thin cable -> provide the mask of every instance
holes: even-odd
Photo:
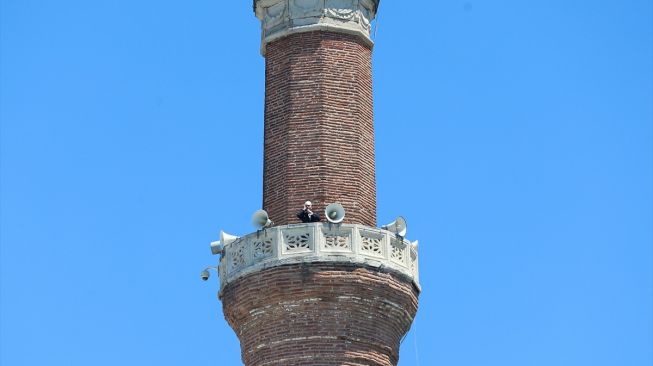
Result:
[[[418,366],[420,365],[419,356],[418,344],[417,339],[417,327],[415,323],[414,326],[414,331],[413,335],[414,343],[415,356],[416,364]]]

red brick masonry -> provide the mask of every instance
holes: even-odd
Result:
[[[418,292],[409,279],[397,274],[380,271],[374,268],[358,265],[331,263],[280,266],[254,273],[226,286],[221,295],[225,317],[241,341],[242,359],[246,366],[288,365],[378,365],[389,366],[398,364],[400,340],[408,330],[416,313]]]
[[[376,226],[376,196],[371,61],[371,50],[358,36],[332,32],[317,31],[289,35],[267,45],[266,60],[266,76],[263,207],[278,226],[299,222],[295,215],[305,200],[312,200],[315,211],[322,215],[326,203],[341,202],[347,211],[345,223]]]

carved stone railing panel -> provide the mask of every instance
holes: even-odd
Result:
[[[415,276],[415,280],[418,284],[419,282],[418,276],[419,274],[417,252],[417,248],[411,245],[410,250],[410,267],[411,273]]]
[[[301,227],[282,230],[282,240],[283,244],[281,254],[300,254],[313,252],[314,248],[314,231],[312,227]]]
[[[359,230],[360,242],[360,250],[361,254],[370,256],[375,257],[383,258],[386,256],[385,245],[385,241],[386,235],[383,233],[367,230]]]
[[[328,225],[322,228],[321,243],[320,250],[324,252],[353,252],[352,239],[352,229],[343,229],[339,226],[332,225],[331,229]]]
[[[245,267],[248,261],[246,250],[248,247],[245,241],[237,241],[228,247],[227,253],[226,257],[229,259],[227,265],[227,269],[229,273],[235,272]]]
[[[262,52],[265,53],[265,44],[290,34],[294,33],[318,30],[327,30],[359,35],[371,45],[371,23],[375,17],[378,5],[378,0],[256,0],[255,14],[261,20],[262,36]]]
[[[417,246],[389,231],[360,225],[311,223],[274,227],[246,235],[226,246],[219,267],[221,288],[243,276],[270,267],[301,262],[344,262],[385,268],[399,272],[412,278],[414,283],[419,287]]]
[[[253,252],[253,256],[255,260],[261,260],[273,256],[275,251],[275,237],[261,237],[260,234],[258,238],[252,238],[251,240]]]
[[[407,245],[402,241],[393,238],[391,241],[391,245],[390,258],[391,260],[400,264],[406,265],[407,261]]]

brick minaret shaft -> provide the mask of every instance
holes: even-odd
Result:
[[[225,287],[222,293],[223,309],[225,317],[240,339],[242,359],[246,366],[333,365],[353,365],[396,366],[399,358],[399,346],[401,339],[409,329],[417,310],[418,292],[409,279],[360,265],[346,264],[311,263],[280,266],[247,276]]]
[[[372,100],[370,23],[376,14],[379,0],[254,0],[255,13],[262,23],[262,52],[266,59],[265,133],[263,207],[275,222],[275,227],[244,236],[226,246],[220,261],[221,298],[225,318],[240,339],[242,360],[246,366],[343,365],[395,366],[398,362],[400,341],[409,329],[417,310],[419,290],[416,246],[394,234],[376,227],[376,199]],[[305,200],[312,200],[315,211],[322,214],[326,204],[339,201],[347,211],[343,225],[299,224],[295,216]]]
[[[355,223],[376,226],[376,198],[371,64],[371,46],[356,35],[327,31],[314,31],[292,34],[269,43],[266,48],[266,76],[263,206],[275,223],[281,225],[298,222],[296,215],[305,200],[312,200],[314,211],[321,214],[328,203],[339,202],[347,209],[345,223]]]

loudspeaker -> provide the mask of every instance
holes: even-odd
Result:
[[[268,213],[264,210],[260,209],[262,210],[258,210],[253,214],[252,219],[252,225],[258,229],[266,228],[271,226],[274,224],[272,220],[269,219]]]
[[[210,247],[211,247],[211,251],[213,255],[217,255],[221,253],[223,251],[224,247],[220,241],[213,241],[215,242],[211,242]]]
[[[220,241],[223,246],[226,246],[232,243],[238,239],[239,239],[239,237],[225,233],[226,232],[222,231],[220,233]]]
[[[333,203],[328,205],[325,209],[325,215],[328,221],[335,224],[340,223],[344,220],[345,216],[345,209],[341,204],[337,203]]]
[[[407,229],[407,225],[406,221],[403,217],[399,216],[396,220],[391,223],[384,226],[381,228],[392,232],[393,232],[397,235],[402,236],[400,237],[405,237]]]

